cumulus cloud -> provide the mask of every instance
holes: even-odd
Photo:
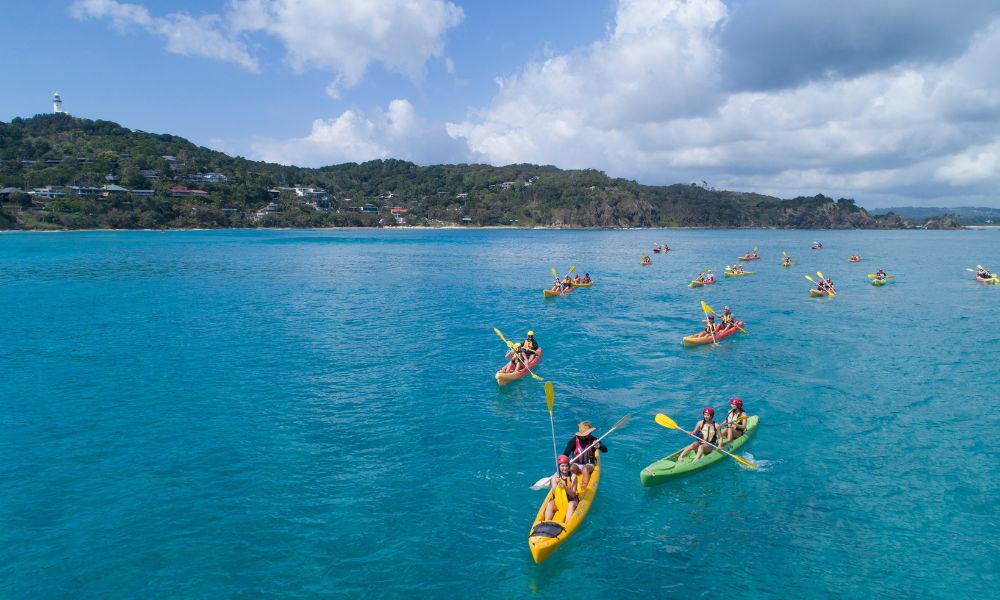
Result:
[[[362,162],[368,160],[393,158],[426,162],[453,162],[460,156],[461,146],[448,137],[441,125],[430,123],[419,117],[411,103],[403,99],[397,99],[390,102],[386,109],[375,109],[365,112],[354,109],[345,111],[335,118],[314,120],[309,134],[304,137],[286,140],[258,140],[253,143],[253,155],[261,160],[286,164],[317,167],[348,162]]]
[[[1000,183],[996,161],[1000,124],[995,119],[1000,100],[1000,75],[993,65],[1000,52],[1000,24],[981,20],[996,11],[991,3],[968,2],[971,12],[935,30],[934,23],[948,21],[953,9],[929,3],[910,4],[912,16],[897,3],[860,8],[862,17],[836,18],[807,2],[742,2],[732,12],[720,0],[621,0],[607,38],[575,52],[554,56],[503,79],[491,104],[446,127],[450,135],[465,142],[477,160],[498,164],[530,162],[571,167],[593,167],[654,184],[707,180],[717,187],[752,190],[784,196],[823,193],[865,198],[890,196],[902,190],[939,190],[946,185]],[[789,43],[762,30],[764,18],[752,11],[772,16],[786,24],[805,23],[809,14],[842,46],[812,55],[793,31]],[[747,50],[738,38],[749,35],[751,15],[756,22],[755,43],[769,48],[752,61],[759,72],[734,85],[732,71]],[[865,22],[865,15],[892,24],[883,38]],[[766,77],[769,65],[786,73],[771,81]],[[931,34],[907,41],[907,37],[932,30]]]
[[[77,19],[109,19],[117,30],[125,31],[134,25],[164,39],[168,51],[183,55],[201,56],[212,59],[235,63],[252,72],[256,72],[260,69],[257,60],[249,54],[245,44],[237,38],[238,33],[228,29],[223,19],[215,14],[194,17],[181,13],[173,13],[164,17],[154,17],[141,5],[117,2],[113,0],[76,0],[70,7],[71,14]]]
[[[231,0],[223,14],[193,17],[179,11],[163,17],[153,17],[144,6],[108,0],[74,0],[70,13],[79,18],[109,19],[119,31],[134,25],[165,39],[167,51],[232,62],[256,73],[259,69],[258,60],[249,53],[245,39],[253,34],[264,34],[275,38],[283,44],[287,63],[297,72],[313,69],[334,72],[336,77],[326,90],[331,97],[340,98],[340,89],[355,86],[373,61],[418,81],[422,76],[425,63],[431,58],[442,56],[444,34],[462,21],[464,14],[461,8],[446,0],[385,0],[366,2],[351,0]]]

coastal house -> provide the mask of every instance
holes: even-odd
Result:
[[[132,196],[150,197],[155,195],[155,190],[149,189],[134,189],[129,192]]]
[[[175,185],[170,188],[170,195],[173,197],[203,197],[208,195],[208,192],[203,190],[189,189],[182,185]]]
[[[387,192],[377,197],[381,200],[390,200],[397,197],[393,192]]]
[[[16,192],[21,192],[20,188],[9,187],[0,188],[0,200],[9,200],[10,195]]]
[[[101,191],[101,196],[105,198],[124,196],[130,192],[127,188],[113,184],[102,186]]]
[[[507,181],[500,184],[499,183],[499,187],[504,190],[508,190],[516,186],[516,182],[512,181]]]
[[[223,174],[215,172],[210,172],[205,174],[199,174],[197,179],[203,182],[209,183],[213,183],[222,184],[228,182],[228,177]]]
[[[468,193],[459,193],[457,194],[456,194],[455,198],[460,199],[464,199],[468,198]]]
[[[96,197],[100,196],[102,192],[102,188],[85,186],[68,186],[67,189],[69,189],[79,197]]]
[[[147,169],[145,170],[140,170],[140,175],[145,178],[149,180],[159,180],[159,174],[158,170],[154,169]]]
[[[409,212],[409,209],[404,207],[393,207],[391,208],[390,209],[390,213],[394,215],[400,215],[405,214]]]
[[[35,188],[31,191],[27,193],[33,197],[45,199],[58,199],[66,197],[66,192],[61,189],[50,185],[43,188]]]

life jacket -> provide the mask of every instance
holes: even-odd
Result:
[[[726,423],[739,431],[745,431],[746,425],[746,421],[742,418],[746,416],[745,411],[738,411],[735,409],[731,409],[728,413]]]
[[[557,476],[556,486],[565,489],[568,500],[578,500],[577,485],[572,474],[567,477],[563,477],[560,472]]]
[[[701,427],[697,435],[702,440],[709,443],[717,443],[718,433],[717,424],[713,421],[710,425],[703,420],[700,423]]]

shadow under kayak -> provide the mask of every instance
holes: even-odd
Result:
[[[641,482],[645,486],[657,485],[670,479],[696,472],[722,460],[733,460],[716,449],[696,462],[693,460],[695,452],[690,452],[680,464],[676,461],[683,448],[668,456],[649,465],[641,470],[640,475]],[[759,422],[759,415],[749,416],[747,428],[743,435],[722,447],[729,452],[734,453],[752,437],[756,430]]]

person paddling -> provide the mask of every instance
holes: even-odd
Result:
[[[748,417],[743,408],[743,401],[739,398],[732,398],[730,401],[730,409],[727,415],[722,432],[722,436],[726,445],[744,434],[746,428]]]
[[[591,279],[589,275],[589,273],[585,273],[585,274],[581,282],[585,284],[587,283],[591,283]]]
[[[526,368],[525,361],[526,363],[525,355],[522,348],[522,344],[516,342],[511,349],[507,352],[505,356],[510,357],[510,362],[500,372],[513,373]]]
[[[734,320],[728,305],[724,306],[722,318],[722,329],[727,329],[733,326]]]
[[[825,285],[828,291],[832,293],[835,293],[835,288],[830,277],[827,277],[825,281]]]
[[[714,409],[707,407],[703,410],[703,418],[695,427],[691,434],[699,438],[699,439],[683,449],[676,462],[680,463],[689,452],[696,451],[693,461],[698,461],[703,456],[712,452],[713,446],[718,444],[720,438],[720,434],[718,426],[714,421]]]
[[[574,284],[578,284],[582,282],[579,274],[575,274],[573,280],[573,282]]]
[[[879,281],[885,281],[887,277],[887,276],[883,268],[879,268],[875,275],[875,278]]]
[[[561,293],[563,289],[561,283],[559,279],[555,279],[552,286],[551,291],[558,293]]]
[[[993,275],[987,268],[980,266],[978,268],[977,277],[978,277],[984,280],[992,279]]]
[[[550,488],[555,492],[559,487],[565,491],[568,503],[563,522],[568,522],[576,508],[579,501],[579,497],[577,489],[578,482],[576,473],[572,470],[568,456],[564,455],[560,455],[557,459],[557,472],[551,477],[550,484]],[[553,499],[547,503],[545,511],[545,520],[552,520],[556,511],[555,494],[553,494]]]
[[[538,343],[534,337],[534,332],[529,330],[526,335],[526,339],[522,342],[521,347],[524,354],[528,357],[539,354],[540,348]]]
[[[562,286],[563,292],[572,288],[572,281],[569,275],[567,274],[564,278],[562,282]]]
[[[581,421],[578,425],[578,432],[568,441],[563,453],[573,457],[573,463],[579,466],[582,477],[581,487],[585,490],[589,483],[590,477],[596,465],[596,449],[607,453],[607,447],[601,442],[583,452],[587,448],[596,441],[592,434],[596,428],[592,427],[589,421]]]
[[[783,260],[783,261],[782,265],[786,267],[791,266],[792,262],[789,256],[785,256]]]
[[[651,264],[651,260],[649,256],[644,254],[641,262],[645,265],[647,264]]]
[[[705,320],[705,333],[715,333],[718,328],[715,325],[715,313],[709,313],[707,322]]]

